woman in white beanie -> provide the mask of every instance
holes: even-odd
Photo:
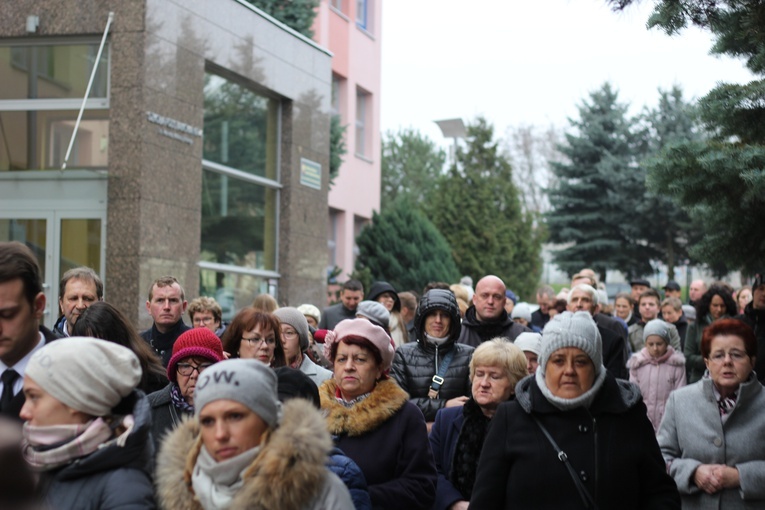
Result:
[[[544,328],[539,366],[534,376],[527,376],[516,385],[516,400],[499,405],[482,450],[470,506],[483,509],[591,508],[648,509],[680,509],[680,498],[674,481],[669,477],[637,386],[609,375],[602,363],[602,343],[596,324],[588,312],[565,312],[552,318]]]
[[[40,487],[52,507],[58,510],[77,509],[154,509],[153,488],[148,468],[152,454],[149,405],[145,393],[135,390],[141,379],[141,368],[137,356],[126,347],[92,338],[70,337],[47,344],[32,356],[26,369],[23,390],[27,399],[19,415],[25,421],[23,431],[23,453],[26,460],[40,475]]]
[[[185,422],[164,439],[157,463],[157,486],[160,505],[166,510],[260,509],[296,510],[323,509],[353,510],[353,504],[347,489],[341,480],[324,466],[333,443],[324,426],[322,414],[304,399],[293,399],[281,406],[277,392],[277,377],[273,370],[258,361],[246,359],[232,359],[217,363],[200,375],[195,394],[195,418]]]

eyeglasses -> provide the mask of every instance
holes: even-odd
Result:
[[[196,317],[193,319],[193,323],[196,324],[208,324],[214,321],[214,317],[209,316],[207,317]]]
[[[716,363],[723,363],[728,355],[733,362],[742,362],[749,357],[745,352],[735,350],[729,352],[719,351],[714,353],[710,355],[709,359]]]
[[[256,346],[263,343],[270,346],[275,344],[275,338],[271,337],[266,338],[242,338],[241,341],[247,341],[250,346]]]
[[[292,330],[283,330],[281,333],[282,336],[290,339],[295,338],[299,335],[296,331]]]
[[[179,363],[176,365],[178,374],[185,376],[191,376],[194,371],[201,375],[201,373],[212,365],[212,363],[205,363],[198,365],[199,366],[186,363]]]

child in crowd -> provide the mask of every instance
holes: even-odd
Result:
[[[666,401],[672,391],[686,385],[685,366],[685,359],[682,353],[676,352],[670,344],[670,324],[660,319],[648,321],[643,330],[645,347],[631,357],[627,364],[630,373],[629,380],[639,385],[647,410],[647,414],[655,430],[657,432],[664,413]]]

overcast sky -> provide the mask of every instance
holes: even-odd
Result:
[[[600,0],[384,0],[382,7],[382,62],[381,127],[383,132],[411,126],[438,142],[446,144],[434,120],[460,117],[467,121],[483,114],[493,123],[497,134],[503,136],[507,127],[523,124],[568,127],[567,118],[577,116],[576,106],[592,91],[608,80],[618,89],[621,101],[630,103],[634,115],[645,105],[655,106],[659,88],[668,89],[676,83],[682,86],[686,97],[702,97],[719,81],[743,83],[753,78],[740,60],[710,56],[711,35],[695,29],[687,29],[678,36],[669,37],[659,30],[644,28],[653,0],[646,0],[622,13],[614,13]]]

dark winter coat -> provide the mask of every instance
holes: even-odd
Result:
[[[151,416],[147,397],[143,392],[136,390],[127,398],[132,400],[132,413],[136,422],[123,447],[113,443],[73,462],[55,471],[45,473],[41,481],[42,486],[47,488],[46,497],[53,509],[60,510],[107,510],[111,509],[128,510],[142,510],[155,508],[153,496],[153,484],[148,470],[154,451],[150,436],[150,424]]]
[[[543,314],[539,308],[532,313],[531,318],[531,324],[542,329],[543,329],[546,324],[550,319],[549,314]]]
[[[686,373],[688,385],[694,383],[701,379],[706,370],[706,366],[701,353],[701,341],[704,329],[712,323],[711,315],[707,315],[699,318],[689,326],[683,351],[686,361]]]
[[[476,482],[471,500],[471,508],[488,509],[573,509],[586,508],[566,467],[559,459],[552,446],[533,419],[531,413],[538,417],[567,456],[575,471],[601,509],[680,509],[680,498],[674,481],[668,474],[637,386],[626,381],[616,380],[609,373],[589,409],[582,407],[564,412],[552,405],[541,393],[533,376],[526,377],[516,385],[516,400],[500,405],[492,421],[480,458]]]
[[[464,318],[462,322],[462,329],[458,342],[475,347],[479,346],[483,342],[498,337],[503,337],[513,341],[521,332],[531,332],[531,329],[514,322],[507,313],[503,310],[500,318],[496,321],[489,322],[479,321],[476,315],[476,311],[474,306],[470,306],[467,310]]]
[[[322,329],[333,330],[340,321],[347,319],[353,319],[356,315],[356,310],[350,310],[345,307],[342,302],[341,302],[326,308],[322,311],[318,329]]]
[[[155,324],[152,324],[152,327],[140,333],[140,335],[154,350],[161,359],[163,366],[167,367],[169,361],[172,356],[172,348],[177,338],[186,331],[193,329],[184,323],[181,318],[167,333],[160,333]]]
[[[677,329],[681,344],[681,350],[678,352],[683,352],[684,350],[685,342],[689,325],[686,315],[683,313],[677,322],[673,323]]]
[[[66,317],[62,314],[57,320],[52,330],[54,334],[61,338],[68,337],[69,335],[66,324],[67,324]]]
[[[752,302],[746,305],[743,314],[736,316],[735,318],[744,322],[753,328],[757,342],[757,356],[755,361],[754,370],[757,374],[759,381],[765,385],[765,310],[754,309]]]
[[[437,474],[427,435],[427,428],[422,414],[418,408],[408,400],[408,396],[391,378],[380,381],[367,398],[346,409],[336,398],[337,387],[333,378],[324,382],[320,388],[321,406],[327,413],[327,422],[330,433],[336,437],[336,444],[344,453],[358,464],[366,478],[373,508],[377,509],[412,510],[429,510],[434,502],[437,479]]]
[[[411,401],[419,407],[428,423],[434,421],[437,411],[445,406],[448,400],[462,396],[469,397],[471,389],[469,378],[469,365],[474,347],[456,343],[460,333],[460,323],[459,308],[451,291],[439,289],[432,289],[421,299],[415,319],[416,342],[406,344],[396,349],[391,370],[391,374],[401,388],[409,394]],[[443,311],[450,315],[449,337],[443,345],[437,346],[425,340],[424,322],[427,316],[437,310]],[[433,376],[437,375],[444,359],[451,351],[453,353],[437,398],[432,399],[427,396],[432,383]]]
[[[148,395],[148,399],[150,404],[152,419],[152,435],[156,451],[159,451],[159,447],[167,434],[172,430],[180,425],[185,417],[189,417],[193,414],[184,412],[174,406],[171,399],[171,390],[173,383],[169,383],[162,389]]]
[[[15,394],[9,405],[8,409],[0,409],[0,416],[20,420],[19,414],[25,402],[25,397],[23,391],[20,391]],[[39,329],[43,336],[45,344],[58,339],[62,337],[41,325]]]
[[[327,466],[345,485],[349,491],[355,510],[372,510],[372,505],[365,477],[358,465],[335,446],[329,456],[329,460]]]
[[[602,327],[598,325],[598,330],[601,336],[602,348],[603,364],[611,375],[616,378],[625,379],[629,379],[629,374],[626,365],[629,358],[629,354],[625,352],[625,344],[624,340],[611,330]]]

